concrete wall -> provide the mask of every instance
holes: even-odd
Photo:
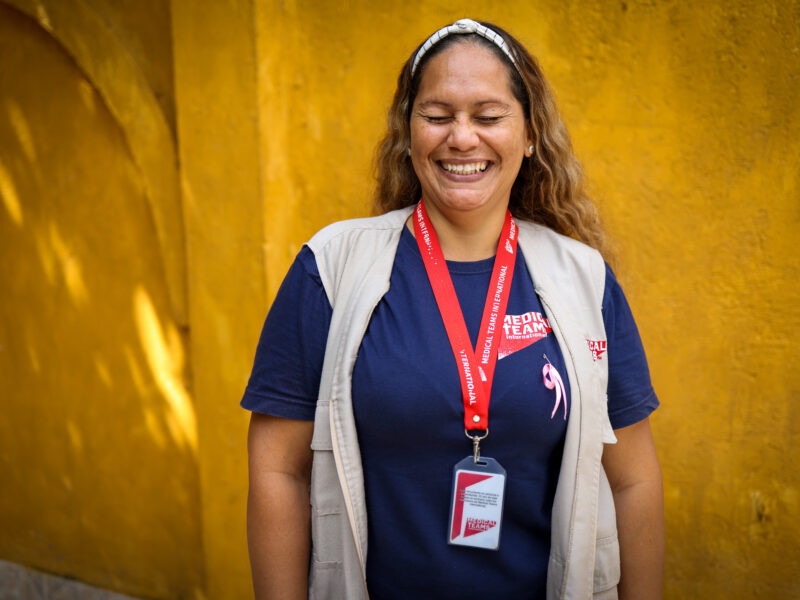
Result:
[[[400,65],[417,42],[438,26],[463,16],[492,20],[510,29],[539,57],[556,93],[615,246],[620,276],[642,332],[662,406],[652,418],[665,476],[668,543],[666,593],[667,598],[779,598],[800,595],[794,575],[800,569],[798,471],[793,458],[800,430],[794,408],[800,385],[792,332],[800,323],[796,305],[800,107],[800,2],[672,2],[488,2],[479,6],[457,1],[391,4],[294,1],[158,2],[3,0],[0,4],[0,261],[4,291],[0,297],[0,482],[0,558],[125,592],[155,597],[241,598],[250,594],[244,532],[246,415],[237,408],[263,317],[293,255],[308,236],[329,221],[368,213],[372,157]]]

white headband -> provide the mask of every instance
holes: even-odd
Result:
[[[503,51],[519,72],[519,67],[508,46],[504,39],[497,33],[491,29],[471,19],[460,19],[454,23],[443,28],[437,31],[426,40],[417,53],[414,60],[411,71],[411,75],[413,76],[422,57],[437,43],[446,37],[452,34],[469,34],[474,33],[490,41]]]

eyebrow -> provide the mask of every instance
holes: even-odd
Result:
[[[452,104],[441,100],[431,99],[419,103],[418,107],[422,108],[430,106],[440,106],[446,108],[452,108]],[[491,104],[499,105],[510,109],[510,105],[500,100],[494,99],[490,99],[474,103],[473,106],[481,106]]]

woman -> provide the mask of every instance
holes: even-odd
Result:
[[[402,70],[379,157],[377,205],[385,215],[335,224],[318,233],[299,253],[267,318],[243,406],[253,411],[249,436],[250,474],[248,534],[256,597],[395,598],[529,598],[660,597],[663,541],[661,476],[647,417],[657,405],[638,333],[620,288],[601,258],[603,239],[594,207],[582,192],[580,170],[542,74],[533,59],[516,40],[496,26],[464,19],[435,33],[414,52]]]

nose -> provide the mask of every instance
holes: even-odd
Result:
[[[451,122],[451,127],[447,142],[451,148],[460,151],[469,151],[478,145],[478,136],[474,125],[467,117],[458,117]]]

